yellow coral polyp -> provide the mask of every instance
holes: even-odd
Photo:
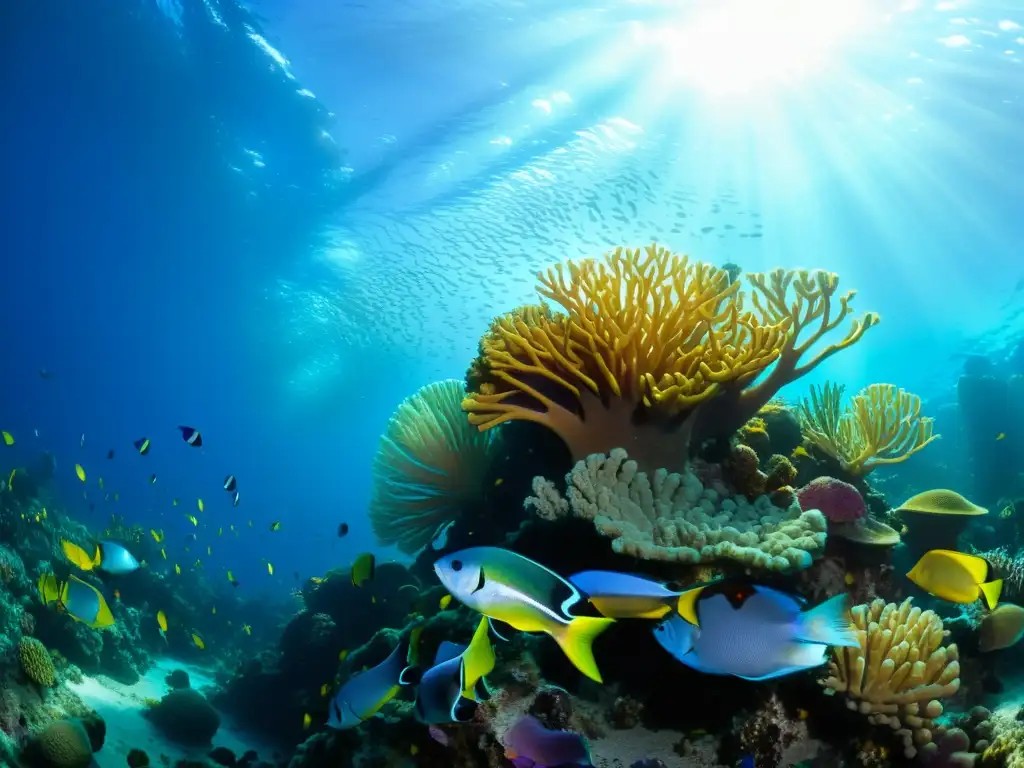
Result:
[[[34,638],[24,636],[19,643],[18,650],[19,661],[22,669],[28,679],[40,686],[51,687],[56,684],[56,672],[50,655],[43,643]]]

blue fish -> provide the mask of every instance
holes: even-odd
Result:
[[[610,571],[584,571],[569,577],[568,581],[578,589],[603,616],[610,618],[658,619],[670,612],[683,593],[670,590],[660,583],[642,577]]]
[[[731,675],[750,680],[766,680],[798,672],[825,664],[829,646],[858,646],[859,642],[848,616],[847,596],[839,595],[805,612],[804,604],[794,597],[766,587],[741,583],[719,582],[686,592],[680,599],[679,612],[655,627],[655,637],[664,648],[681,662],[700,672],[719,675]]]
[[[524,715],[510,727],[503,737],[506,756],[518,768],[553,768],[557,766],[592,766],[591,756],[585,739],[579,734],[572,732],[547,729],[541,722],[531,715]]]
[[[98,543],[99,551],[99,563],[97,567],[106,572],[115,575],[121,575],[133,572],[141,567],[139,562],[123,545],[105,540]]]
[[[491,697],[483,677],[494,669],[495,659],[488,632],[488,622],[484,617],[479,623],[471,643],[467,646],[446,641],[441,643],[435,656],[434,665],[423,674],[418,686],[414,710],[417,719],[428,726],[458,722],[468,722],[475,714],[478,702]]]
[[[371,718],[392,698],[396,695],[402,686],[415,684],[418,680],[418,670],[410,662],[413,639],[408,634],[398,644],[389,656],[378,665],[349,679],[332,700],[329,708],[328,727],[339,730],[352,728]]]

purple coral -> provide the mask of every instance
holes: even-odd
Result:
[[[853,485],[831,477],[818,477],[797,491],[797,499],[803,511],[818,509],[831,523],[848,523],[858,521],[866,515],[866,504],[861,494]]]

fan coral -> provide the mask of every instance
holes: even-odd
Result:
[[[776,508],[765,495],[750,503],[742,495],[725,499],[717,489],[705,487],[691,470],[678,474],[659,469],[649,478],[622,449],[614,449],[609,456],[595,455],[578,463],[566,477],[568,489],[564,498],[546,478],[536,477],[533,484],[534,495],[524,503],[545,520],[571,515],[592,521],[599,532],[612,540],[613,551],[644,559],[696,563],[729,558],[753,567],[776,570],[808,567],[814,555],[823,551],[826,538],[826,519],[817,510],[802,512],[796,504],[786,509]]]
[[[402,402],[392,417],[382,438],[373,463],[374,485],[369,514],[374,533],[382,544],[395,545],[406,554],[414,554],[427,544],[441,525],[457,518],[466,507],[482,500],[484,476],[492,458],[492,448],[496,444],[493,435],[483,434],[467,423],[461,404],[465,393],[463,384],[456,380],[447,380],[427,385]]]
[[[33,738],[26,746],[24,754],[25,761],[34,768],[86,768],[92,763],[93,751],[88,734],[82,724],[76,720],[63,720],[51,724]]]
[[[802,427],[809,441],[822,451],[839,461],[844,470],[856,476],[865,476],[878,466],[902,462],[940,437],[933,432],[933,419],[920,416],[921,402],[919,397],[889,384],[873,384],[860,391],[843,410],[841,403],[844,387],[827,383],[821,388],[812,387],[810,397],[802,401],[799,412]]]
[[[30,637],[23,637],[18,646],[18,654],[21,667],[25,674],[32,682],[44,687],[52,687],[56,681],[56,675],[52,660],[45,646],[37,639]]]
[[[575,460],[623,446],[647,468],[684,463],[693,430],[701,438],[732,434],[758,412],[784,384],[808,372],[827,356],[859,339],[878,319],[871,313],[855,323],[845,339],[826,348],[802,367],[798,361],[818,339],[848,316],[851,294],[841,297],[839,312],[831,308],[839,278],[825,272],[783,272],[747,276],[754,290],[749,295],[723,270],[652,245],[643,249],[617,249],[600,260],[586,259],[540,273],[538,292],[566,312],[553,313],[547,305],[525,307],[496,319],[483,339],[469,376],[472,390],[463,403],[471,422],[483,431],[513,418],[545,424],[563,439]],[[820,325],[805,341],[797,341],[803,330],[816,320]],[[743,308],[750,295],[754,311]],[[705,420],[704,407],[716,406]],[[796,295],[787,299],[791,286]]]
[[[854,486],[831,477],[818,477],[797,491],[797,498],[802,509],[819,509],[831,523],[847,523],[854,522],[864,517],[866,513],[866,505],[861,494]]]
[[[871,604],[854,606],[851,613],[858,631],[859,647],[834,648],[826,679],[819,681],[829,694],[845,694],[849,708],[868,716],[870,723],[890,725],[903,740],[906,755],[912,758],[920,747],[931,742],[934,720],[944,712],[939,699],[953,695],[960,687],[958,651],[956,645],[942,646],[946,634],[942,621],[933,611],[921,611],[908,597],[900,606],[877,598]]]

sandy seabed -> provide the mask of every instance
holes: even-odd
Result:
[[[192,687],[202,692],[214,683],[209,674],[200,668],[168,658],[160,658],[134,685],[126,685],[103,676],[85,677],[81,683],[68,683],[67,687],[104,718],[107,727],[105,745],[95,756],[97,768],[125,768],[127,754],[132,749],[141,749],[147,752],[153,765],[162,763],[161,756],[166,756],[171,764],[182,758],[204,758],[214,746],[227,747],[239,757],[248,750],[255,750],[263,760],[271,760],[273,749],[256,736],[237,728],[221,713],[221,725],[210,747],[186,747],[167,740],[144,716],[146,699],[160,699],[169,689],[165,681],[166,676],[175,669],[184,669],[189,675]]]

